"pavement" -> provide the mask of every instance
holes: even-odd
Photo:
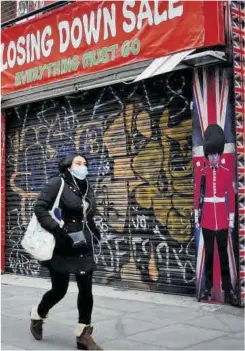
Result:
[[[222,305],[198,303],[193,297],[180,296],[132,290],[94,285],[94,300],[93,323],[95,327],[94,338],[105,350],[244,350],[244,309]],[[50,288],[50,283],[48,279],[9,275],[3,274],[1,278],[1,315],[2,319],[1,328],[1,350],[75,350],[76,348],[73,330],[77,320],[76,300],[77,294],[77,288],[75,282],[71,282],[66,297],[50,311],[49,316],[44,326],[44,337],[42,341],[36,341],[29,332],[29,312],[32,306],[37,304],[44,292]]]

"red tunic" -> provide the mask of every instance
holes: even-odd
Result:
[[[233,173],[228,169],[219,164],[216,168],[214,168],[209,166],[204,169],[196,168],[195,177],[195,192],[194,199],[195,221],[196,222],[199,204],[200,190],[201,179],[203,172],[206,174],[206,188],[201,221],[200,226],[212,230],[217,230],[226,229],[230,226],[234,225],[235,198],[235,194],[233,184]]]

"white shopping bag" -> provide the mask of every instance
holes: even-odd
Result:
[[[53,251],[55,246],[55,240],[54,236],[43,228],[41,226],[37,219],[35,214],[33,214],[24,236],[24,237],[21,243],[23,248],[32,256],[36,259],[40,261],[46,261],[51,259],[53,255]],[[55,218],[54,213],[55,208],[59,207],[60,198],[64,187],[64,181],[61,177],[61,185],[57,196],[51,211],[49,212],[53,219],[57,221],[61,227],[64,225],[63,221],[59,221]]]

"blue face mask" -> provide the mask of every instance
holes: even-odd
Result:
[[[71,171],[71,172],[73,175],[75,177],[81,180],[84,180],[88,174],[88,171],[87,166],[83,165],[84,166],[72,166]]]

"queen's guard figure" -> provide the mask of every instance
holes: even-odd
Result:
[[[222,289],[225,293],[225,302],[237,305],[237,298],[232,287],[229,266],[228,251],[227,247],[228,241],[228,236],[234,227],[235,195],[233,184],[233,171],[223,166],[220,161],[225,148],[225,137],[223,129],[218,124],[210,124],[207,128],[204,134],[204,141],[203,145],[205,158],[206,163],[200,173],[198,171],[195,181],[195,201],[194,199],[195,224],[197,228],[201,227],[204,241],[205,259],[205,288],[201,291],[200,300],[210,300],[213,283],[214,240],[216,239],[219,254],[222,282]]]

